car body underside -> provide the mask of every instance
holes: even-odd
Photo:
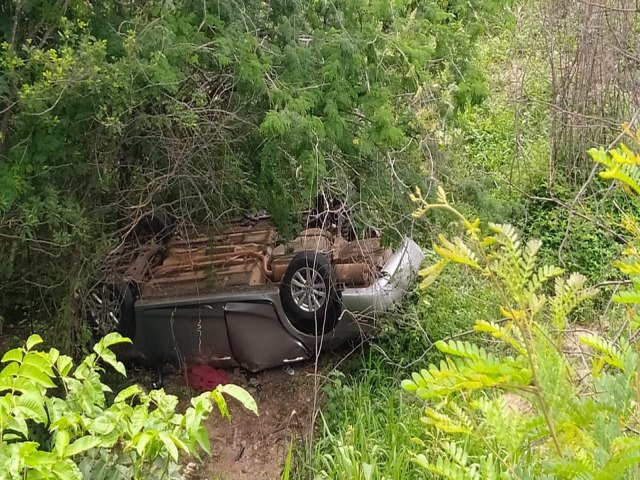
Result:
[[[377,236],[348,240],[334,228],[303,228],[293,240],[283,242],[269,218],[245,218],[232,221],[219,228],[183,227],[173,231],[164,242],[149,242],[118,256],[113,269],[114,275],[135,287],[131,332],[135,349],[154,365],[166,362],[177,364],[205,363],[218,367],[241,366],[252,372],[313,357],[322,348],[333,348],[350,339],[356,338],[373,324],[377,315],[385,311],[406,292],[423,257],[420,248],[411,240],[405,237],[395,249],[383,246]]]

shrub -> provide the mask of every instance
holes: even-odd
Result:
[[[569,269],[579,271],[586,275],[593,282],[607,280],[611,273],[611,262],[620,254],[620,246],[612,235],[596,224],[576,215],[569,220],[570,216],[567,208],[543,201],[532,201],[528,204],[526,220],[521,223],[522,229],[533,238],[540,238],[544,243],[540,253],[541,260],[545,262],[558,261],[560,255],[564,266]],[[567,233],[567,224],[571,220],[569,235]],[[606,223],[606,218],[601,220]]]
[[[621,272],[632,276],[631,288],[617,295],[614,300],[631,306],[627,327],[611,339],[588,331],[577,336],[578,342],[591,353],[590,369],[567,353],[568,328],[567,316],[583,301],[595,295],[596,291],[585,286],[587,278],[576,273],[563,277],[563,269],[548,265],[537,267],[537,255],[542,243],[533,239],[524,244],[512,226],[488,224],[489,234],[484,234],[479,220],[469,221],[449,203],[441,190],[436,204],[429,204],[417,193],[411,198],[420,205],[414,215],[419,216],[431,209],[443,209],[457,216],[466,227],[465,237],[451,240],[442,237],[434,249],[441,259],[422,271],[422,288],[428,288],[449,263],[460,264],[477,273],[500,294],[501,301],[497,318],[477,320],[475,330],[496,340],[509,354],[490,351],[468,341],[439,341],[435,345],[446,358],[438,365],[431,365],[402,382],[403,388],[415,394],[424,404],[423,421],[431,435],[438,439],[436,453],[430,450],[416,456],[416,462],[438,477],[455,479],[502,478],[636,478],[639,461],[637,370],[640,366],[635,341],[640,323],[634,307],[640,303],[640,255],[637,246],[640,234],[635,218],[627,215],[624,224],[634,241],[626,251],[627,256],[616,264]],[[640,195],[640,158],[624,146],[609,153],[601,149],[590,152],[594,159],[607,167],[601,177],[620,181],[634,196]],[[634,137],[640,146],[640,133]]]
[[[33,349],[43,340],[37,335],[31,335],[23,347],[10,350],[0,360],[5,365],[0,374],[0,479],[107,479],[180,478],[179,460],[182,455],[198,455],[200,451],[210,453],[209,437],[203,423],[216,404],[222,416],[230,418],[223,394],[230,395],[257,415],[257,404],[246,391],[235,385],[225,385],[191,399],[191,405],[184,414],[177,413],[178,399],[160,389],[145,393],[136,383],[120,391],[109,405],[104,394],[112,390],[101,381],[102,364],[109,365],[122,375],[126,375],[125,367],[110,349],[114,344],[130,341],[112,332],[95,345],[93,352],[74,368],[72,359],[53,348],[46,352]]]

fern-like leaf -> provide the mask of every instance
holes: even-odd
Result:
[[[631,276],[640,275],[640,262],[637,258],[633,257],[634,256],[620,260],[614,261],[613,266],[617,268],[623,273]]]
[[[436,244],[432,245],[436,253],[441,257],[452,262],[467,265],[476,269],[480,269],[477,258],[474,252],[458,237],[454,238],[454,242],[451,242],[442,235],[439,236],[440,245]]]
[[[640,291],[635,289],[633,290],[627,290],[620,292],[616,295],[613,298],[615,302],[625,304],[640,304]]]
[[[503,340],[516,350],[519,354],[524,355],[526,354],[526,350],[522,342],[514,337],[511,333],[510,323],[505,327],[502,326],[493,322],[489,322],[482,320],[477,320],[474,326],[474,330],[477,332],[485,332],[491,334],[494,338]]]
[[[452,356],[441,361],[438,366],[431,364],[428,369],[423,369],[419,372],[414,372],[411,379],[404,380],[401,385],[405,390],[413,392],[420,398],[424,400],[441,396],[446,396],[452,393],[465,390],[469,391],[474,390],[496,387],[524,386],[529,384],[532,374],[523,361],[523,356],[515,359],[508,357],[500,358],[466,342],[439,342],[435,345]]]
[[[544,285],[551,279],[563,274],[565,272],[562,268],[551,265],[545,265],[537,270],[535,274],[534,273],[525,287],[526,291],[530,294],[538,292],[540,288]]]
[[[524,252],[523,256],[524,262],[524,275],[525,281],[528,281],[531,277],[533,273],[535,266],[537,258],[537,254],[542,246],[542,241],[536,239],[532,239],[527,242]]]
[[[419,270],[418,274],[422,279],[419,288],[424,290],[431,286],[439,276],[445,268],[450,261],[443,259],[430,266],[423,269]]]
[[[442,353],[454,356],[482,361],[489,361],[494,362],[495,358],[492,354],[488,354],[485,349],[467,341],[459,341],[452,340],[448,341],[439,341],[435,343],[436,348],[442,352]]]
[[[456,420],[449,416],[443,413],[428,407],[424,408],[424,415],[420,420],[426,425],[433,426],[439,431],[449,433],[454,433],[467,434],[471,433],[472,429],[470,422]]]
[[[624,364],[621,350],[615,345],[609,341],[597,335],[589,333],[591,334],[586,334],[579,337],[579,342],[590,347],[600,355],[600,358],[610,365],[619,369],[624,369]]]
[[[568,279],[560,277],[556,278],[555,289],[555,295],[551,301],[551,309],[552,321],[555,327],[561,330],[565,325],[567,316],[582,302],[596,295],[598,290],[591,288],[585,288],[586,281],[586,277],[578,273],[572,273]]]
[[[461,466],[444,456],[440,456],[437,458],[435,463],[428,462],[426,457],[422,456],[423,463],[417,459],[416,460],[421,466],[436,475],[448,480],[479,480],[479,476],[477,472]]]

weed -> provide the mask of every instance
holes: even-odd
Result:
[[[351,361],[353,366],[358,366],[359,373],[355,375],[345,375],[340,372],[331,374],[332,382],[326,387],[327,403],[320,420],[321,429],[320,438],[315,442],[313,468],[317,479],[346,480],[407,479],[419,479],[424,477],[412,460],[411,447],[412,439],[421,429],[410,421],[415,409],[396,388],[400,372],[389,367],[378,352],[371,350],[366,354]]]

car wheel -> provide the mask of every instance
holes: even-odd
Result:
[[[343,201],[337,198],[332,197],[324,193],[320,193],[316,198],[314,209],[309,214],[307,220],[307,228],[322,228],[338,234],[350,241],[354,240],[356,236],[354,228],[351,221],[349,209]]]
[[[135,331],[135,322],[134,299],[132,291],[129,285],[124,282],[109,284],[100,284],[89,292],[86,307],[87,319],[90,327],[97,336],[102,336],[108,333],[116,331],[120,333],[124,336],[133,339]]]
[[[331,331],[335,326],[339,318],[340,310],[340,300],[335,285],[331,264],[327,256],[314,251],[307,251],[296,254],[289,264],[281,283],[280,294],[283,306],[291,322],[299,331],[311,335],[319,335]]]
[[[157,208],[144,216],[141,220],[140,225],[143,233],[148,232],[153,237],[162,242],[166,241],[173,232],[175,224],[175,219],[163,208]]]

